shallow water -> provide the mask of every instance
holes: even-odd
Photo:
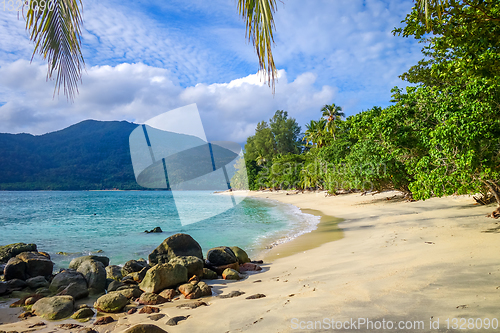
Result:
[[[49,192],[0,192],[0,245],[21,242],[37,244],[39,250],[48,252],[58,267],[65,267],[73,257],[102,251],[101,255],[109,256],[112,264],[122,264],[131,259],[147,258],[148,254],[168,236],[180,232],[189,234],[199,242],[205,252],[212,247],[223,245],[231,246],[236,245],[248,250],[250,255],[255,255],[264,248],[277,240],[292,239],[298,235],[313,230],[319,221],[318,217],[308,214],[304,214],[296,207],[268,200],[246,198],[237,206],[223,213],[199,222],[183,226],[180,221],[171,193],[166,191],[86,191],[64,192],[51,191]],[[219,200],[212,192],[193,191],[180,193],[185,201],[192,205],[193,214],[202,209],[216,208]],[[163,233],[156,234],[143,232],[158,226],[162,228]],[[58,255],[57,252],[65,252],[71,255]]]

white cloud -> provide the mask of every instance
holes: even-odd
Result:
[[[110,120],[126,120],[140,123],[166,111],[193,103],[197,103],[206,131],[207,137],[211,140],[228,140],[244,142],[249,135],[253,134],[257,122],[269,119],[277,109],[287,110],[291,116],[305,122],[304,115],[315,117],[322,105],[335,98],[336,88],[325,86],[319,89],[314,87],[316,76],[311,73],[304,73],[289,83],[285,70],[281,70],[274,97],[268,86],[259,80],[259,75],[255,74],[223,84],[200,84],[184,88],[174,82],[168,70],[139,63],[135,64],[126,63],[115,66],[96,66],[89,68],[79,93],[72,105],[63,98],[52,98],[52,82],[45,82],[45,66],[30,65],[27,61],[20,60],[0,68],[0,100],[7,100],[6,104],[0,107],[0,132],[27,132],[40,134],[60,129],[85,119]]]

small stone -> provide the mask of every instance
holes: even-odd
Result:
[[[253,271],[261,271],[262,269],[263,268],[255,264],[250,263],[240,264],[239,270],[240,272]]]
[[[257,299],[266,297],[266,295],[262,294],[256,294],[246,297],[246,299]]]
[[[61,324],[57,326],[60,328],[66,329],[70,330],[68,329],[74,329],[81,328],[84,326],[72,323],[67,323],[65,324]]]
[[[218,276],[216,272],[212,270],[207,268],[203,268],[203,279],[213,280],[218,278]]]
[[[136,308],[138,307],[136,307],[129,309],[127,312],[127,314],[132,314],[136,313],[138,309]]]
[[[168,302],[169,300],[159,295],[152,293],[146,292],[141,295],[140,294],[139,303],[139,304],[144,305],[156,305]]]
[[[173,299],[177,296],[177,292],[173,289],[166,289],[161,292],[160,293],[159,295],[168,300],[172,300]]]
[[[245,294],[245,292],[237,291],[233,291],[225,295],[220,295],[219,298],[230,298],[237,297],[241,295]]]
[[[208,304],[202,301],[196,301],[198,302],[182,304],[177,306],[177,308],[183,308],[194,309],[201,306],[208,306]]]
[[[140,308],[139,314],[146,313],[146,314],[159,313],[160,311],[160,309],[156,307],[146,306],[141,309]]]
[[[26,306],[35,304],[35,302],[40,298],[34,297],[29,297],[25,300],[24,305],[26,305]]]
[[[79,333],[99,333],[99,332],[89,327],[83,327],[85,328],[81,328],[78,332]]]
[[[230,268],[228,268],[224,270],[222,274],[223,279],[228,280],[240,280],[241,278],[238,271],[235,270]]]
[[[94,312],[92,309],[87,307],[88,308],[83,308],[76,311],[71,317],[71,318],[76,319],[90,318],[94,316],[95,313]]]
[[[38,327],[42,326],[46,326],[46,323],[45,323],[41,321],[39,322],[38,322],[27,327],[30,328]]]
[[[24,319],[35,316],[32,312],[25,312],[21,314],[18,317],[18,318],[23,319]]]
[[[148,316],[148,318],[154,321],[157,321],[163,318],[164,317],[166,316],[163,314],[157,313],[159,314],[156,314]]]
[[[97,319],[94,323],[94,325],[103,325],[108,324],[114,321],[114,319],[110,316],[105,316]]]
[[[166,323],[166,325],[171,326],[179,325],[178,324],[179,322],[185,320],[190,316],[188,315],[186,316],[178,316],[170,318]]]
[[[162,329],[155,325],[149,324],[138,324],[134,326],[127,329],[128,330],[123,331],[123,333],[167,333],[166,331]]]

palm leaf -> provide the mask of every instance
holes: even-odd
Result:
[[[73,100],[76,92],[78,92],[77,82],[81,80],[81,73],[85,66],[83,56],[81,50],[81,30],[82,18],[79,6],[82,6],[81,0],[47,0],[45,8],[34,7],[44,1],[29,0],[29,5],[26,16],[26,28],[29,32],[30,38],[35,44],[32,60],[36,53],[40,55],[48,62],[47,80],[55,78],[55,83],[54,94],[59,93],[62,85],[64,93],[69,100]]]
[[[273,32],[275,25],[273,15],[276,9],[276,0],[238,0],[238,7],[239,13],[245,21],[246,27],[246,37],[251,41],[255,48],[259,62],[259,69],[267,73],[268,84],[272,87],[274,94],[275,88],[275,81],[277,78],[277,72],[274,61],[272,51],[272,46],[274,43]]]
[[[430,7],[436,10],[437,14],[440,19],[445,7],[445,6],[448,2],[448,0],[415,0],[417,4],[417,8],[420,14],[425,16],[425,18],[427,29],[431,29],[431,24],[429,23],[430,11]]]

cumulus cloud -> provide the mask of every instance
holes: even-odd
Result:
[[[85,119],[110,120],[126,120],[141,123],[157,115],[172,109],[193,103],[197,104],[209,140],[230,140],[243,143],[249,135],[253,134],[256,124],[263,119],[268,120],[277,109],[287,110],[291,116],[304,121],[303,115],[314,113],[335,97],[336,89],[330,86],[315,87],[316,76],[311,73],[304,73],[290,82],[284,69],[279,71],[279,79],[274,97],[258,73],[226,83],[205,84],[183,87],[172,80],[172,75],[168,70],[139,63],[133,64],[124,63],[116,66],[96,66],[89,68],[79,93],[73,104],[69,104],[64,98],[52,98],[52,82],[46,82],[44,66],[29,65],[28,61],[21,60],[0,68],[0,97],[8,101],[0,108],[0,132],[26,132],[40,134],[59,129]]]

